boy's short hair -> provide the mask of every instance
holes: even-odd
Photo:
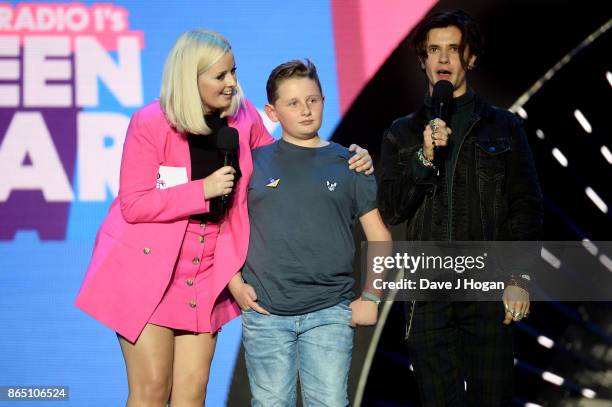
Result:
[[[461,32],[461,43],[459,49],[460,60],[463,67],[467,68],[468,63],[464,52],[466,48],[470,51],[468,56],[474,56],[478,59],[484,53],[484,40],[477,23],[469,14],[462,10],[454,10],[450,11],[438,12],[425,16],[418,24],[413,31],[412,38],[412,45],[419,59],[424,61],[427,57],[427,40],[429,31],[436,28],[445,28],[451,26],[457,27]]]
[[[323,94],[322,89],[315,65],[307,57],[304,61],[297,59],[291,60],[280,65],[273,69],[269,76],[266,86],[267,98],[269,104],[274,104],[278,98],[278,87],[282,81],[292,78],[308,78],[315,81],[322,95]]]

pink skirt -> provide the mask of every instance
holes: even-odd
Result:
[[[178,330],[183,330],[198,333],[211,332],[210,317],[214,303],[209,288],[212,288],[208,281],[213,269],[214,255],[219,228],[219,224],[211,224],[190,220],[186,232],[171,281],[163,297],[148,322],[153,324]]]

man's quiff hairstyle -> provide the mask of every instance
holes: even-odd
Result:
[[[210,135],[211,131],[204,118],[204,106],[200,96],[198,84],[198,76],[209,69],[227,53],[231,53],[231,44],[221,35],[212,31],[197,29],[186,32],[179,37],[170,51],[166,60],[163,75],[160,96],[160,104],[169,122],[180,132],[186,132],[194,134]],[[222,112],[222,117],[234,115],[240,108],[243,94],[238,81],[229,108]]]
[[[428,56],[427,51],[427,41],[429,31],[436,28],[445,28],[451,26],[457,27],[461,32],[461,42],[459,48],[460,61],[464,69],[467,69],[468,64],[467,57],[471,56],[475,56],[477,61],[484,51],[484,40],[477,23],[469,14],[462,10],[451,10],[453,11],[438,12],[425,16],[413,30],[411,42],[418,58],[422,61],[426,60]],[[466,47],[469,51],[469,56],[465,55]]]
[[[297,59],[286,62],[278,66],[272,70],[267,81],[266,88],[268,103],[270,104],[274,104],[278,98],[278,87],[282,81],[292,78],[308,78],[315,81],[322,96],[323,94],[322,89],[315,65],[306,57],[305,62]]]

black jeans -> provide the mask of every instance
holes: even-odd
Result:
[[[512,326],[502,324],[504,313],[503,303],[499,302],[416,302],[413,311],[411,326],[407,342],[414,371],[418,384],[421,401],[424,407],[499,407],[510,406],[513,392],[513,381],[514,371]]]

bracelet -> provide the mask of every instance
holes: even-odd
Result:
[[[507,285],[513,285],[523,289],[528,292],[530,281],[531,283],[531,278],[530,276],[526,274],[516,275],[513,274],[508,281]]]
[[[360,298],[374,302],[376,305],[380,304],[381,300],[379,297],[371,293],[364,291],[363,291]]]
[[[435,167],[434,163],[426,158],[423,153],[423,149],[421,146],[417,152],[417,157],[420,163],[425,167],[435,169]]]

